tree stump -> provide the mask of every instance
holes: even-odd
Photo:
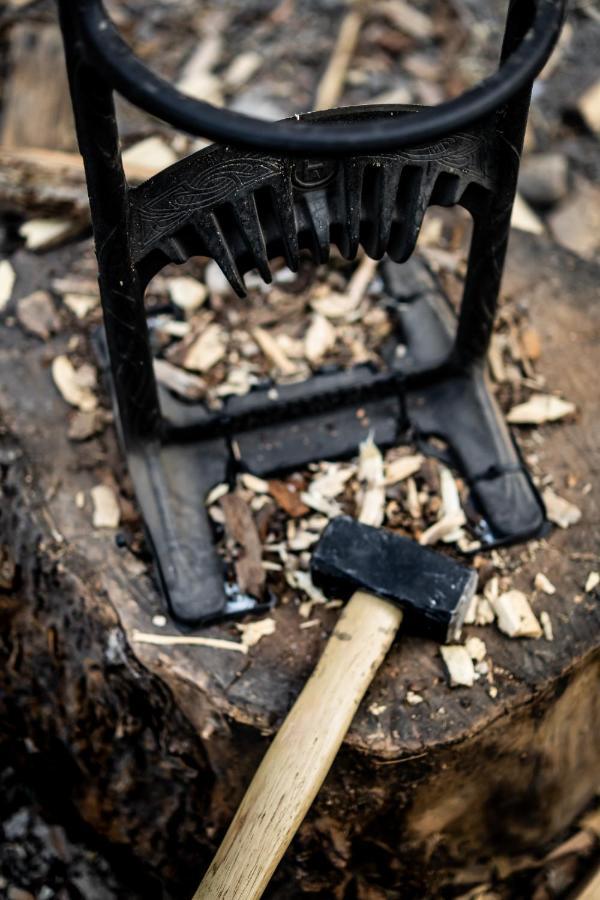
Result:
[[[115,540],[114,531],[92,529],[89,493],[107,467],[125,477],[112,429],[79,445],[67,439],[69,410],[52,383],[48,364],[77,338],[82,349],[88,337],[73,324],[45,343],[20,331],[9,308],[0,329],[0,614],[2,618],[0,696],[4,739],[21,740],[50,767],[49,792],[68,811],[146,871],[148,897],[190,897],[270,740],[315,663],[337,612],[319,609],[320,627],[301,631],[296,610],[290,605],[275,608],[276,631],[245,655],[208,647],[146,645],[133,640],[134,630],[153,631],[152,617],[165,611],[146,564]],[[549,612],[555,640],[509,640],[493,627],[466,631],[484,637],[494,665],[495,698],[484,678],[471,689],[450,689],[436,644],[408,637],[396,644],[375,680],[318,799],[278,871],[268,897],[438,897],[444,885],[482,876],[503,857],[539,849],[567,826],[596,792],[599,767],[600,594],[583,590],[589,571],[597,568],[600,543],[600,396],[595,385],[600,315],[597,268],[553,247],[543,238],[514,233],[505,282],[507,291],[527,304],[544,349],[539,371],[580,410],[575,421],[518,434],[525,455],[535,452],[561,492],[582,507],[581,523],[546,539],[501,551],[516,587],[530,594],[536,572],[546,573],[557,593],[536,599],[535,609]],[[81,250],[81,245],[37,257],[20,250],[11,259],[17,273],[16,298],[48,285]],[[201,633],[231,640],[237,634],[232,625],[219,625]],[[407,689],[422,694],[424,703],[407,705]],[[161,632],[177,633],[172,623]]]

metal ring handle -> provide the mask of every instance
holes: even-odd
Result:
[[[533,80],[547,60],[559,36],[567,0],[537,0],[533,22],[527,34],[496,72],[456,98],[388,123],[372,122],[358,124],[351,129],[335,125],[319,126],[306,124],[301,121],[271,123],[242,114],[218,108],[185,95],[168,82],[156,75],[139,60],[124,41],[104,9],[101,0],[76,0],[81,33],[93,64],[110,85],[134,105],[170,125],[192,135],[255,150],[295,155],[339,156],[353,154],[382,152],[439,139],[468,126],[492,113]]]

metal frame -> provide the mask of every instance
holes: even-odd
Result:
[[[119,432],[164,590],[175,618],[191,625],[256,609],[258,601],[225,586],[204,502],[207,491],[242,467],[261,475],[301,466],[314,459],[350,456],[366,433],[355,414],[363,406],[378,443],[391,446],[408,430],[426,445],[428,437],[442,438],[470,484],[481,542],[490,546],[539,535],[544,528],[543,507],[485,382],[485,359],[495,315],[533,79],[557,40],[564,11],[564,0],[510,2],[500,67],[494,76],[458,100],[427,110],[405,106],[344,109],[302,116],[300,122],[265,124],[189,100],[144,68],[118,36],[98,0],[59,0],[74,112],[87,177],[98,262],[107,350]],[[373,258],[390,257],[384,271],[396,303],[392,312],[408,352],[402,360],[391,359],[387,374],[363,366],[347,372],[322,372],[302,384],[227,399],[221,414],[180,401],[155,384],[143,294],[150,279],[166,264],[202,254],[216,260],[240,296],[244,294],[243,273],[255,267],[270,281],[269,261],[282,255],[293,270],[303,249],[324,262],[332,242],[351,260],[362,245]],[[136,188],[128,186],[122,168],[113,99],[115,88],[141,107],[186,130],[228,141],[187,157]],[[461,308],[457,323],[435,284],[415,259],[409,261],[428,205],[463,205],[473,217],[473,234]]]

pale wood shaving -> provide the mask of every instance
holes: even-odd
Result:
[[[11,297],[16,279],[16,274],[11,264],[7,259],[0,261],[0,313],[4,310],[8,303]]]
[[[574,404],[552,395],[534,394],[529,400],[512,408],[507,415],[507,420],[510,424],[523,425],[538,425],[559,420],[572,415],[577,411]]]
[[[141,643],[160,646],[172,646],[176,645],[189,646],[200,646],[223,650],[238,652],[244,654],[248,654],[248,648],[245,644],[227,640],[207,637],[174,635],[164,635],[144,633],[135,629],[132,632],[132,640],[137,643]]]
[[[563,529],[567,528],[578,523],[581,518],[581,510],[574,504],[558,495],[550,488],[546,488],[542,496],[546,509],[547,516],[549,520]]]
[[[54,382],[65,401],[71,405],[85,412],[95,410],[98,405],[98,400],[91,388],[90,366],[83,366],[76,370],[68,357],[61,355],[53,360],[51,370]]]
[[[521,591],[513,589],[498,596],[492,603],[497,616],[497,623],[500,630],[512,638],[538,638],[542,636],[542,629],[525,595]]]
[[[448,673],[450,687],[457,687],[462,686],[469,687],[473,686],[475,679],[475,672],[472,660],[466,648],[461,645],[447,645],[441,647],[440,651]]]
[[[113,489],[107,485],[97,485],[90,490],[93,506],[93,526],[98,529],[107,528],[116,529],[120,522],[121,514],[118,499]]]

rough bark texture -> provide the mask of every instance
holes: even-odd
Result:
[[[116,544],[114,533],[92,530],[89,502],[80,510],[74,501],[77,491],[88,492],[108,467],[123,477],[113,431],[79,446],[66,438],[69,411],[51,384],[48,362],[68,345],[67,329],[44,345],[9,324],[0,325],[0,549],[1,555],[0,740],[23,740],[50,768],[53,797],[148,873],[148,896],[189,896],[272,735],[310,671],[335,620],[335,612],[322,612],[322,628],[299,631],[297,613],[289,606],[275,609],[276,633],[253,648],[248,656],[201,647],[154,647],[133,642],[132,629],[152,630],[151,617],[163,608],[144,562]],[[320,796],[278,872],[268,895],[276,898],[366,896],[367,886],[381,886],[392,897],[436,897],[461,866],[541,846],[567,825],[596,791],[600,760],[599,725],[600,611],[598,590],[579,601],[588,571],[597,566],[600,537],[599,510],[600,406],[595,373],[600,324],[596,268],[520,233],[513,242],[506,284],[528,303],[544,349],[541,371],[581,410],[576,422],[542,430],[546,440],[540,446],[524,433],[521,446],[538,454],[561,491],[583,507],[582,523],[543,541],[504,552],[514,571],[512,585],[530,591],[535,572],[544,571],[558,589],[536,607],[550,612],[555,641],[510,641],[491,627],[483,634],[495,665],[498,695],[494,701],[481,683],[469,690],[449,690],[436,644],[406,638],[393,649],[373,685]],[[48,284],[78,247],[35,259],[21,251],[11,260],[18,273],[16,298]],[[406,689],[418,690],[427,701],[414,708],[405,704]],[[205,633],[234,638],[232,626],[218,626]],[[568,475],[578,478],[571,491],[564,486]]]

